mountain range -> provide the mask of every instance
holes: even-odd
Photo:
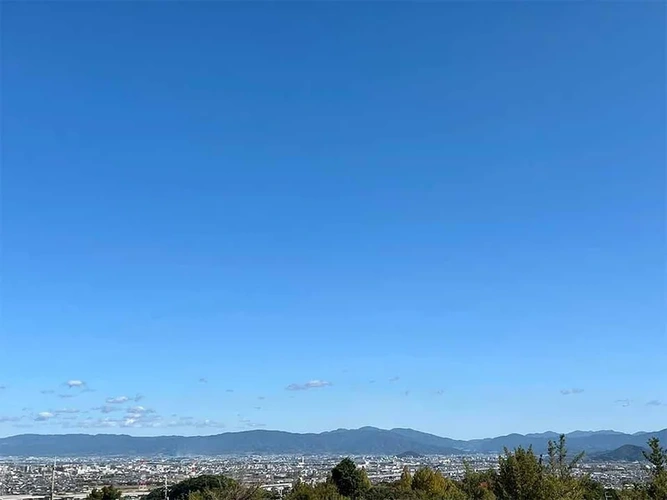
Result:
[[[0,456],[54,456],[171,455],[213,455],[250,453],[265,454],[310,454],[397,455],[409,451],[413,453],[447,455],[473,453],[499,453],[506,447],[511,449],[520,446],[532,446],[536,452],[542,453],[546,451],[548,441],[558,437],[558,433],[550,432],[535,434],[513,434],[491,438],[467,440],[456,440],[405,428],[386,430],[370,427],[356,429],[340,429],[326,432],[301,434],[270,430],[255,430],[225,433],[208,436],[174,436],[136,437],[125,435],[101,434],[94,435],[82,434],[50,435],[24,434],[0,439]],[[644,446],[649,438],[658,437],[663,443],[667,443],[667,428],[660,431],[629,434],[612,431],[577,431],[567,434],[568,449],[573,452],[584,451],[591,455],[616,449],[625,445]]]

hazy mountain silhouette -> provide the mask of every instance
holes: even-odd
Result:
[[[526,435],[514,434],[492,438],[465,441],[446,438],[409,429],[398,429],[386,430],[370,427],[357,429],[341,429],[316,434],[312,433],[302,434],[268,430],[255,430],[206,436],[185,437],[179,436],[139,437],[106,434],[92,435],[81,434],[59,435],[47,435],[25,434],[0,439],[0,456],[65,456],[154,455],[158,454],[175,455],[213,455],[251,453],[278,454],[306,454],[397,455],[407,451],[426,454],[499,453],[504,447],[533,446],[536,452],[545,452],[549,440],[557,436],[553,432]],[[648,438],[655,436],[667,443],[667,429],[660,431],[634,435],[611,432],[573,432],[568,436],[568,450],[592,453],[617,449],[625,445],[645,446]]]

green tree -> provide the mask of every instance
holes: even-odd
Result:
[[[543,467],[531,448],[526,449],[519,447],[512,452],[505,448],[503,456],[499,456],[499,470],[495,487],[496,497],[501,500],[546,500]]]
[[[577,454],[573,459],[568,461],[566,443],[566,438],[564,434],[560,434],[558,443],[550,440],[549,439],[548,446],[548,472],[562,480],[572,478],[572,472],[584,456],[584,452]]]
[[[190,493],[207,490],[224,490],[237,487],[238,483],[234,480],[223,475],[201,475],[196,477],[187,479],[179,482],[175,484],[168,489],[168,500],[188,500]],[[164,500],[164,488],[154,488],[143,500]]]
[[[446,488],[446,482],[442,474],[427,467],[422,467],[416,471],[412,480],[412,488],[415,490],[431,494],[443,494]]]
[[[496,474],[494,470],[480,471],[473,470],[468,463],[464,461],[465,470],[463,479],[461,483],[462,490],[466,495],[469,500],[494,500],[496,497],[493,490],[496,480]]]
[[[650,500],[647,490],[643,485],[635,485],[629,488],[625,488],[617,493],[618,498],[621,500]]]
[[[331,480],[338,490],[341,495],[354,499],[361,498],[372,487],[365,470],[358,468],[354,462],[349,457],[344,459],[338,464],[334,468],[331,473]]]
[[[606,489],[598,482],[592,479],[590,476],[587,475],[580,478],[579,480],[582,490],[582,496],[583,500],[599,500],[606,497],[605,496],[607,493]],[[609,494],[610,495],[613,495],[613,491],[610,491]],[[614,497],[612,496],[612,500]]]
[[[649,452],[643,451],[644,457],[649,461],[652,466],[652,475],[658,475],[665,472],[665,466],[667,462],[667,454],[660,444],[659,438],[655,437],[648,440]]]
[[[450,479],[446,478],[439,472],[427,467],[422,467],[416,471],[412,479],[412,489],[418,492],[427,498],[440,498],[450,500],[461,499],[465,500],[465,495],[458,487],[455,482]]]
[[[207,489],[199,491],[193,491],[187,495],[188,500],[268,500],[271,494],[257,486],[244,486],[237,483],[226,488]]]
[[[544,480],[544,498],[551,500],[584,500],[586,491],[585,486],[592,486],[589,484],[585,485],[581,480],[573,477],[573,471],[584,456],[583,452],[576,455],[573,459],[569,460],[566,444],[566,438],[564,434],[560,434],[558,442],[549,440],[548,445],[548,463],[546,469],[547,475]]]
[[[91,491],[86,500],[120,500],[122,495],[122,491],[116,488],[111,485],[107,485],[98,490],[96,488]]]
[[[297,480],[292,487],[289,492],[284,495],[284,500],[317,500],[317,498],[313,487],[312,486]]]
[[[651,465],[651,478],[647,488],[648,497],[655,500],[667,500],[667,472],[666,468],[667,462],[667,452],[661,447],[659,438],[655,437],[648,440],[649,452],[643,452],[645,457]]]
[[[398,482],[398,487],[403,490],[410,490],[412,487],[412,476],[408,467],[404,466],[402,471],[401,476]]]
[[[325,482],[315,485],[314,490],[315,496],[317,500],[346,500],[346,497],[342,496],[339,492],[336,486],[330,481]]]

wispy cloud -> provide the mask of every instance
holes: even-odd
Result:
[[[287,386],[285,390],[294,391],[308,390],[310,389],[327,387],[332,385],[331,382],[320,380],[312,380],[304,384],[300,384],[294,383]]]
[[[264,400],[266,399],[265,396],[258,396],[258,398],[256,399],[260,400]]]
[[[215,421],[217,420],[203,419],[205,420],[195,421],[192,425],[196,428],[224,428],[226,427],[224,423],[223,422]]]
[[[73,394],[58,394],[58,397],[62,399],[70,399],[75,397],[75,395]]]
[[[46,390],[41,390],[40,393],[45,395],[54,394],[55,392],[54,390],[48,389]]]
[[[434,390],[434,395],[438,396],[442,396],[444,394],[444,390],[443,389],[439,389],[435,391]]]
[[[46,421],[54,417],[54,413],[46,411],[37,414],[37,416],[33,419],[36,421]]]
[[[126,418],[138,420],[141,419],[145,421],[151,415],[156,414],[155,410],[149,409],[142,406],[136,406],[128,409],[126,414]],[[154,417],[150,417],[151,419]]]
[[[258,422],[249,422],[245,425],[249,428],[261,428],[266,427],[266,424]]]
[[[98,411],[105,414],[110,414],[108,413],[123,411],[123,409],[117,406],[105,405],[102,406],[93,408],[93,410]]]
[[[202,377],[198,380],[199,382],[200,383],[206,384],[209,381],[204,377]]]
[[[144,406],[136,406],[129,408],[127,411],[131,413],[150,414],[155,413],[155,410],[143,407]]]
[[[389,382],[393,383],[398,381],[399,379],[400,381],[400,377],[399,376],[395,376],[391,378],[390,377]]]
[[[659,400],[651,400],[646,403],[647,406],[660,406],[664,404]]]
[[[54,415],[69,414],[77,414],[81,412],[79,409],[71,408],[65,408],[53,411]]]
[[[631,400],[627,399],[619,399],[615,401],[615,403],[620,405],[623,407],[629,407],[631,403]]]
[[[403,395],[407,397],[408,396],[410,395],[410,390],[407,390],[403,392]]]
[[[90,429],[101,428],[151,428],[160,427],[165,424],[161,416],[157,415],[154,411],[141,407],[129,408],[125,415],[119,418],[105,417],[90,417],[72,422],[63,422],[63,426],[70,428]],[[104,407],[100,407],[103,413],[109,412],[122,411],[122,408]]]
[[[84,381],[76,379],[70,379],[72,380],[68,380],[65,384],[66,385],[70,388],[83,388],[87,385]]]
[[[188,416],[183,416],[170,420],[164,424],[168,427],[183,427],[206,428],[225,428],[225,424],[217,420],[211,419],[196,419],[192,417]]]
[[[120,396],[116,397],[110,397],[106,399],[106,403],[109,404],[123,404],[131,400],[130,399],[130,398],[126,396]]]
[[[91,429],[114,428],[120,426],[120,420],[108,418],[104,418],[88,418],[71,422],[64,422],[62,426],[66,428],[87,429]]]
[[[573,395],[580,394],[584,392],[584,389],[578,388],[573,388],[571,389],[564,389],[560,390],[561,395]]]
[[[0,391],[6,390],[7,388],[7,386],[5,385],[0,385]]]
[[[28,423],[14,423],[13,426],[15,428],[26,429],[36,427],[32,424]]]
[[[18,422],[23,419],[21,418],[23,417],[11,416],[0,416],[0,423],[3,423]]]
[[[249,419],[245,418],[241,418],[240,421],[243,427],[250,428],[261,428],[266,426],[266,424],[253,421]]]
[[[226,392],[228,393],[232,393],[235,391],[232,389],[227,389]]]

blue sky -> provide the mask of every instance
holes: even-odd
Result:
[[[3,5],[2,240],[3,278],[0,383],[0,434],[94,432],[201,434],[261,427],[300,432],[363,426],[405,426],[461,439],[515,432],[586,429],[655,430],[667,422],[665,304],[665,17],[660,3],[364,3],[16,2]]]

